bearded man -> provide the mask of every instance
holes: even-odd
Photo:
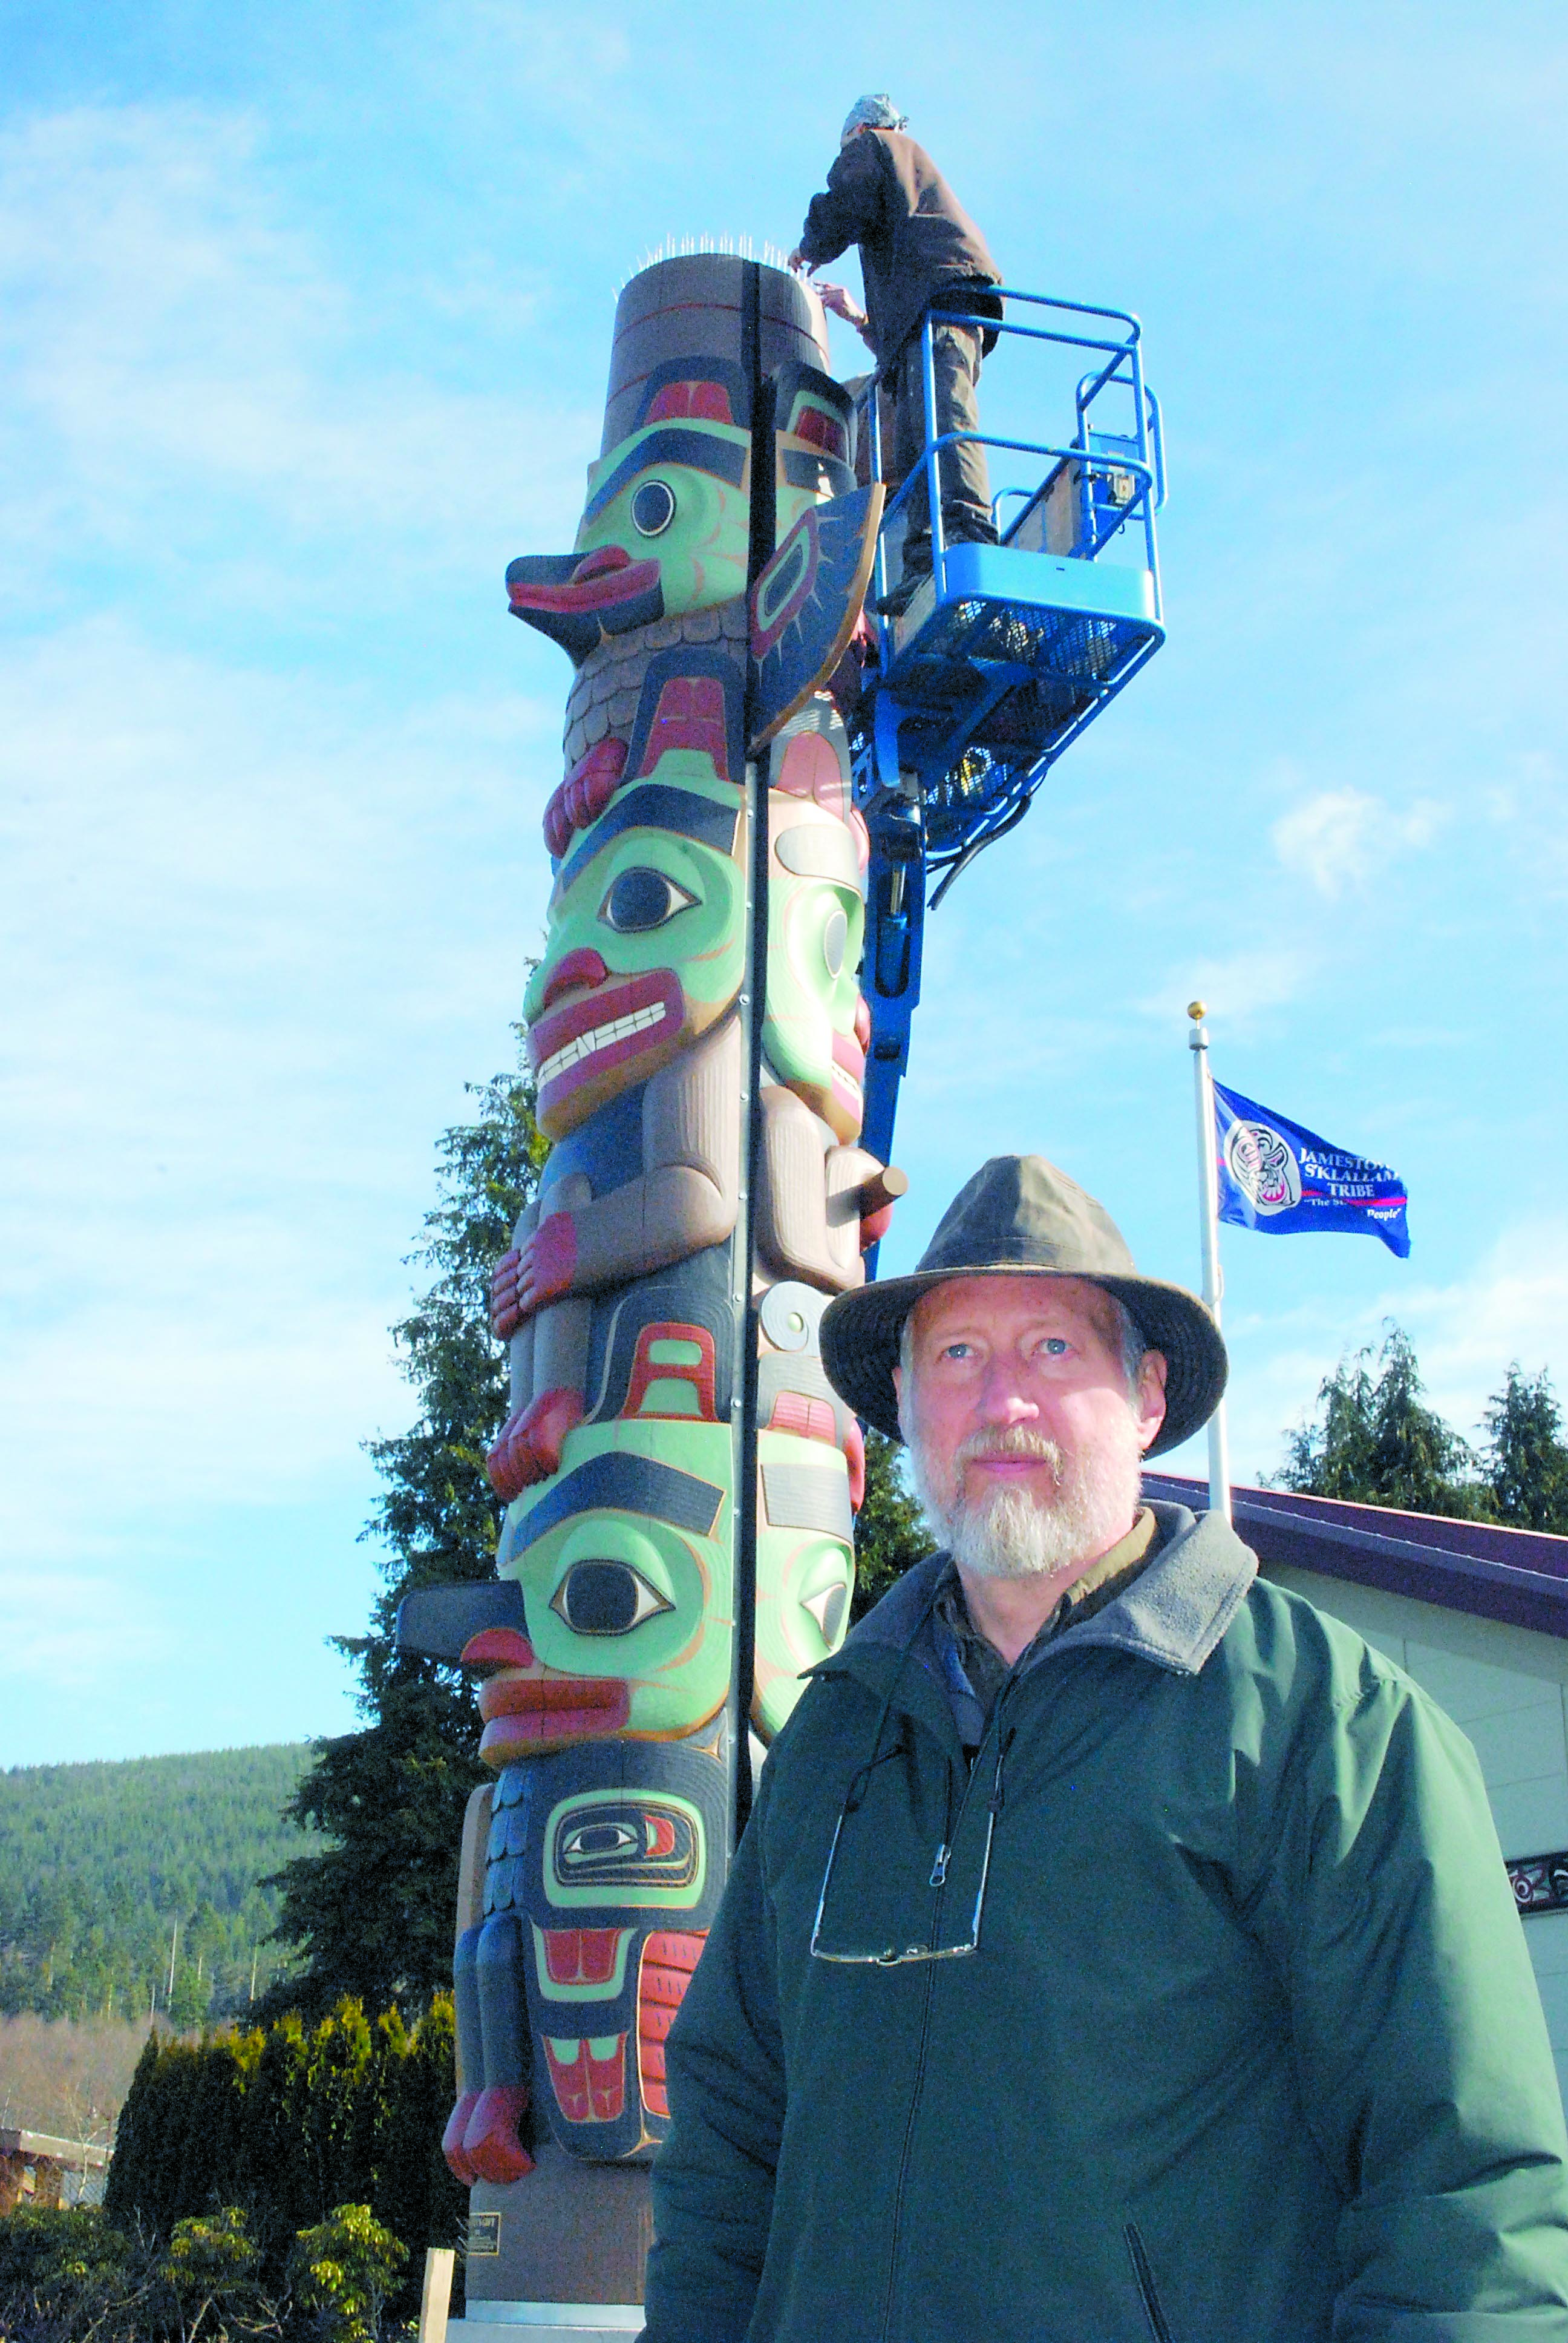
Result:
[[[1257,1576],[1255,1559],[1220,1516],[1140,1502],[1141,1461],[1188,1438],[1218,1404],[1227,1369],[1220,1332],[1196,1296],[1139,1272],[1104,1209],[1040,1158],[992,1160],[951,1205],[916,1273],[839,1298],[823,1319],[822,1358],[839,1392],[872,1423],[908,1439],[917,1486],[948,1544],[895,1587],[814,1676],[769,1757],[720,1913],[667,2047],[672,2130],[656,2163],[646,2343],[1451,2343],[1568,2336],[1568,2147],[1541,2007],[1479,1772],[1465,1738],[1401,1671],[1343,1626]]]

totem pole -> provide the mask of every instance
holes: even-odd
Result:
[[[523,1004],[549,1159],[493,1283],[493,1326],[510,1343],[511,1411],[488,1463],[508,1509],[494,1584],[422,1591],[402,1607],[400,1643],[478,1672],[488,1785],[473,1795],[465,1827],[455,1969],[461,2087],[443,2147],[490,2226],[494,2266],[469,2253],[469,2299],[563,2303],[640,2299],[648,2164],[668,2121],[663,2043],[709,1927],[749,1794],[752,1736],[765,1745],[846,1630],[864,1463],[860,1430],[823,1375],[817,1325],[830,1295],[858,1283],[903,1181],[859,1148],[869,1020],[859,989],[868,837],[853,804],[843,720],[882,491],[855,486],[851,401],[828,373],[820,307],[787,272],[709,253],[656,263],[620,294],[603,436],[572,553],[519,558],[507,573],[513,612],[558,642],[573,660],[562,779],[543,820],[554,871],[545,948]]]

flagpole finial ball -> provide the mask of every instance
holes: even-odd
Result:
[[[1188,1015],[1195,1022],[1201,1021],[1206,1016],[1206,1005],[1201,1000],[1195,1000],[1188,1004]]]

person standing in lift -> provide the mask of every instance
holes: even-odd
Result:
[[[884,93],[860,98],[849,113],[825,191],[813,197],[789,267],[810,274],[857,244],[867,302],[864,314],[841,287],[819,287],[825,304],[861,333],[878,359],[879,382],[893,396],[896,417],[893,470],[901,478],[916,468],[926,442],[921,367],[921,327],[928,313],[954,313],[954,323],[937,322],[933,333],[937,434],[979,431],[978,385],[982,357],[996,344],[996,331],[957,322],[958,317],[978,315],[1001,320],[1000,276],[979,231],[930,156],[907,133],[905,119]],[[996,542],[986,462],[981,446],[967,440],[942,452],[940,462],[942,526],[946,541]],[[910,491],[902,578],[879,606],[885,615],[900,615],[933,566],[924,481]]]

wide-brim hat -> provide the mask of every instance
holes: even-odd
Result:
[[[994,1157],[969,1182],[948,1209],[914,1274],[871,1283],[836,1298],[820,1321],[821,1356],[827,1374],[839,1395],[874,1427],[893,1438],[901,1438],[893,1378],[904,1322],[924,1292],[965,1275],[1045,1275],[1084,1280],[1100,1287],[1125,1305],[1149,1348],[1161,1353],[1167,1363],[1166,1418],[1146,1453],[1151,1458],[1178,1446],[1208,1421],[1223,1395],[1229,1363],[1220,1328],[1201,1299],[1181,1285],[1140,1275],[1122,1235],[1101,1205],[1045,1159],[1030,1155]]]

